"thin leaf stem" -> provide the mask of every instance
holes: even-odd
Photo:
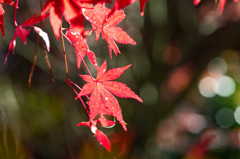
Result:
[[[52,84],[55,85],[55,80],[52,72],[51,65],[49,59],[47,50],[46,45],[43,41],[44,55],[45,53],[45,60],[47,64],[49,71],[51,79]],[[43,5],[42,0],[40,0],[40,8],[42,11],[42,7]],[[43,29],[43,24],[42,19],[40,23],[40,28]]]
[[[80,91],[82,89],[69,79],[65,81],[67,82],[66,83],[72,88],[76,95],[78,95],[78,93],[75,89],[71,84],[75,85],[75,87],[76,85],[78,89],[79,87]],[[80,100],[83,105],[83,106],[85,109],[89,117],[90,117],[90,115],[89,110],[88,110],[86,105],[82,99],[81,97],[77,98],[80,99]],[[86,97],[89,99],[89,98],[87,95]]]
[[[95,80],[96,79],[92,77],[94,76],[92,76],[88,67],[82,56],[78,51],[79,50],[75,49],[76,52],[80,57],[82,61],[82,62],[84,65],[88,73],[92,79],[94,82]]]
[[[15,27],[18,27],[16,19],[17,13],[17,11],[19,0],[17,0],[16,3],[15,10],[14,19],[14,23]]]
[[[79,89],[81,92],[82,88],[80,88],[77,84],[73,82],[69,79],[68,82],[69,82]],[[89,101],[91,99],[86,95],[86,97]]]
[[[51,79],[52,84],[55,85],[55,81],[52,71],[51,66],[48,55],[46,46],[44,45],[46,44],[43,44],[45,57],[45,60],[47,64],[49,71]]]
[[[34,57],[31,69],[29,74],[28,83],[28,87],[30,87],[32,82],[32,78],[34,71],[36,63],[37,57],[38,47],[40,39],[40,37],[38,34],[36,46],[35,50]]]
[[[63,50],[64,58],[65,65],[66,75],[66,79],[69,80],[68,71],[67,59],[66,55],[66,51],[63,37],[62,30],[62,25],[61,28],[61,41]]]
[[[89,75],[92,79],[93,80],[95,80],[91,74],[91,73],[83,58],[80,53],[79,53],[77,49],[75,49],[76,53],[78,54],[82,61]],[[62,32],[61,30],[61,34],[68,40],[71,45],[75,48],[71,41],[70,40],[66,35],[62,33]]]
[[[77,85],[77,84],[73,82],[69,79],[68,78],[68,82],[69,82],[79,89],[81,92],[82,88]]]
[[[32,82],[32,78],[34,71],[36,63],[37,57],[38,47],[40,40],[40,36],[38,33],[36,45],[34,56],[34,57],[32,65],[29,76],[28,81],[28,87],[30,87]],[[40,24],[40,28],[43,28],[43,25],[42,20],[41,18]],[[42,10],[42,0],[40,0],[40,10]]]

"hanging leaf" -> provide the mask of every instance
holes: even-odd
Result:
[[[101,116],[106,115],[110,115],[116,118],[120,123],[125,130],[126,130],[126,124],[123,119],[120,107],[117,100],[113,95],[124,98],[133,98],[141,102],[142,102],[141,98],[136,95],[133,91],[124,84],[119,82],[113,81],[111,80],[114,80],[121,76],[123,72],[131,66],[131,65],[126,66],[121,68],[110,69],[110,70],[106,72],[106,60],[98,70],[97,77],[98,78],[94,79],[87,75],[80,75],[87,83],[82,88],[77,98],[87,95],[91,94],[88,105],[89,105],[90,115],[90,121],[93,121],[98,114]]]

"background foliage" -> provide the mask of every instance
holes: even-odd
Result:
[[[90,159],[102,158],[106,159],[115,157],[127,159],[157,159],[161,158],[168,159],[182,158],[193,159],[205,158],[210,159],[235,159],[240,157],[239,147],[240,143],[240,113],[239,109],[240,101],[240,92],[239,88],[240,76],[240,59],[239,55],[240,43],[240,18],[239,3],[228,1],[222,15],[218,15],[216,3],[210,0],[202,1],[199,6],[194,6],[191,0],[150,0],[146,5],[144,18],[139,15],[139,4],[135,3],[125,9],[126,19],[120,24],[127,33],[137,42],[136,46],[119,46],[122,54],[108,61],[109,67],[113,68],[133,63],[132,67],[124,73],[120,80],[127,84],[143,99],[144,103],[139,103],[131,99],[119,99],[124,118],[127,123],[128,131],[124,132],[118,124],[111,130],[105,130],[112,144],[112,154],[102,148],[86,127],[76,127],[77,122],[85,120],[87,116],[79,101],[74,101],[75,94],[65,82],[65,71],[61,45],[53,35],[49,23],[44,23],[44,30],[49,33],[51,43],[50,60],[54,76],[56,80],[56,86],[52,86],[43,51],[39,51],[36,69],[33,78],[32,86],[28,89],[27,82],[32,60],[34,55],[35,43],[37,35],[33,33],[29,37],[27,45],[21,44],[19,38],[15,56],[10,55],[7,63],[3,64],[14,29],[12,19],[15,9],[6,5],[5,25],[6,37],[1,39],[0,44],[1,51],[0,60],[0,158],[73,159],[77,158]],[[17,20],[20,24],[31,15],[39,10],[35,1],[20,1],[18,14]],[[108,49],[105,41],[96,41],[93,34],[88,40],[90,49],[98,53],[98,60],[103,60],[108,54]],[[72,55],[68,55],[70,70],[69,74],[72,81],[81,81],[77,74],[87,70],[76,70],[75,54],[71,46],[66,46],[68,51]]]

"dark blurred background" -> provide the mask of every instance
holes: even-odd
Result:
[[[9,44],[15,29],[13,23],[14,8],[4,3],[6,36],[0,42],[0,134],[0,159],[111,159],[115,157],[122,159],[235,159],[240,158],[240,69],[240,4],[228,0],[222,15],[218,15],[218,6],[214,0],[203,0],[198,6],[194,6],[192,0],[149,0],[145,9],[145,14],[142,18],[139,13],[139,3],[137,2],[125,9],[126,17],[119,25],[137,42],[136,46],[118,44],[122,54],[110,59],[107,46],[104,40],[95,41],[95,35],[88,36],[88,43],[91,50],[96,53],[99,66],[107,57],[108,69],[133,64],[118,80],[126,84],[144,100],[143,104],[131,99],[118,99],[123,113],[124,120],[128,123],[126,133],[118,123],[113,129],[101,129],[110,139],[112,146],[112,153],[107,152],[98,142],[88,127],[76,127],[79,122],[88,120],[87,115],[80,101],[75,100],[76,95],[70,87],[66,84],[65,69],[61,44],[54,36],[48,19],[43,22],[44,29],[50,37],[51,49],[49,56],[56,83],[53,87],[45,60],[42,43],[38,49],[38,57],[32,81],[32,86],[28,87],[28,78],[35,52],[37,36],[32,30],[25,46],[18,37],[15,55],[11,53],[6,64],[4,64],[4,59],[7,53]],[[76,66],[76,56],[72,47],[65,41],[66,45],[70,80],[83,87],[84,81],[77,74],[87,74],[83,66],[78,70]],[[20,1],[17,19],[19,25],[35,13],[39,14],[40,10],[39,1],[35,0]],[[92,73],[97,73],[86,58]],[[86,23],[86,28],[91,29],[90,25]]]

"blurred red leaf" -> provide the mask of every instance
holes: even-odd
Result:
[[[148,1],[149,0],[140,0],[140,13],[143,17],[144,13],[144,10],[145,6]]]
[[[9,4],[13,6],[15,6],[15,3],[13,1],[9,0],[0,0],[0,27],[3,37],[5,36],[5,32],[3,22],[4,24],[4,16],[5,12],[1,3],[5,3]]]
[[[201,1],[202,0],[193,0],[194,5],[198,5]]]
[[[115,5],[114,3],[113,11],[119,10],[124,8],[129,5],[137,1],[135,0],[116,0]]]
[[[220,0],[218,1],[219,5],[219,8],[218,13],[221,15],[223,11],[225,6],[226,0]],[[201,1],[202,0],[193,0],[194,5],[198,5]],[[237,2],[240,0],[235,0],[233,1]]]
[[[5,32],[3,22],[4,24],[4,16],[5,12],[2,6],[2,4],[0,4],[0,28],[3,36],[5,36]]]
[[[84,19],[81,10],[81,6],[74,0],[47,0],[41,14],[45,14],[46,12],[50,10],[50,22],[54,33],[57,38],[59,39],[59,35],[60,27],[62,23],[62,15],[64,15],[66,21],[70,23],[76,30],[80,31],[84,30],[83,21]]]
[[[9,4],[13,6],[15,6],[15,3],[11,0],[0,0],[0,3],[4,3]]]
[[[204,159],[206,157],[207,153],[207,151],[209,147],[213,142],[217,135],[217,133],[213,130],[208,130],[204,132],[201,136],[199,141],[194,145],[190,148],[185,157],[185,159]]]

